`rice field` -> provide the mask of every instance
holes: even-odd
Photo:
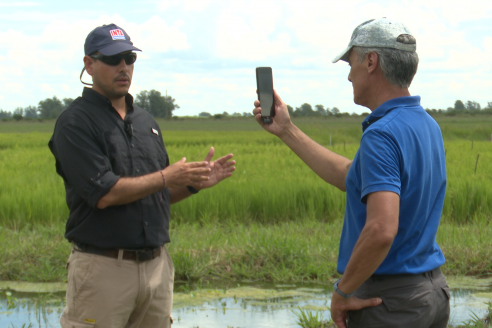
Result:
[[[215,146],[217,156],[233,152],[237,169],[233,176],[219,185],[172,206],[172,220],[174,224],[189,223],[208,223],[217,221],[271,223],[312,219],[330,222],[343,217],[346,195],[323,181],[312,172],[280,141],[259,128],[253,119],[227,120],[160,121],[164,140],[172,163],[185,156],[190,161],[202,160],[210,146]],[[55,172],[54,159],[47,146],[51,132],[0,133],[0,226],[17,229],[28,226],[65,223],[68,216],[63,181]],[[469,222],[490,220],[492,215],[492,142],[486,138],[492,131],[492,119],[458,122],[454,116],[452,120],[441,122],[445,142],[448,176],[448,186],[443,213],[443,222],[463,224]],[[306,119],[295,122],[316,141],[330,149],[351,159],[358,149],[361,133],[360,118],[321,120]],[[24,123],[18,130],[27,131],[26,125],[46,131],[48,123]],[[1,123],[0,130],[12,131],[16,123]]]
[[[345,194],[328,185],[313,173],[281,142],[261,129],[252,118],[230,120],[198,119],[159,121],[171,162],[187,157],[189,161],[202,160],[210,146],[215,146],[217,156],[233,152],[237,169],[233,176],[212,189],[205,190],[171,207],[171,243],[167,246],[174,261],[177,280],[194,280],[207,278],[287,281],[308,280],[328,281],[337,276],[335,266],[345,204]],[[0,264],[0,280],[62,281],[66,279],[65,262],[71,247],[62,236],[68,215],[63,180],[55,173],[55,161],[47,146],[55,121],[38,122],[0,122]],[[486,260],[492,256],[492,227],[489,223],[492,217],[492,141],[492,117],[443,117],[438,120],[444,134],[448,174],[448,185],[441,227],[436,238],[448,261],[442,270],[449,275],[487,275],[492,273],[492,265]],[[349,117],[325,119],[303,118],[293,122],[323,146],[352,159],[359,146],[362,119]]]

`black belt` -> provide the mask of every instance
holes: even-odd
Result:
[[[161,247],[151,249],[131,250],[121,249],[123,253],[122,259],[127,260],[132,260],[138,262],[144,262],[155,258],[160,256],[161,252]],[[74,248],[76,251],[93,254],[100,255],[112,258],[118,259],[119,249],[104,249],[89,245],[73,242]]]
[[[440,268],[439,267],[437,268],[423,273],[417,274],[404,274],[384,275],[380,275],[374,274],[368,279],[371,281],[379,281],[392,279],[407,278],[419,276],[423,276],[427,278],[433,278],[438,276],[441,272]]]

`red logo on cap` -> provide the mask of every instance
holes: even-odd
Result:
[[[119,29],[114,29],[109,31],[111,35],[113,40],[125,40],[125,37],[123,31]]]

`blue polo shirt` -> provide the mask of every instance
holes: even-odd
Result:
[[[356,243],[366,222],[366,199],[369,193],[381,191],[390,191],[400,195],[400,207],[398,231],[388,255],[374,274],[417,274],[437,268],[446,261],[436,241],[436,235],[442,212],[446,186],[446,172],[444,147],[440,128],[433,118],[427,114],[420,104],[420,96],[410,96],[389,100],[374,110],[362,123],[363,133],[360,146],[346,177],[346,187],[347,201],[343,229],[341,237],[337,269],[340,273],[344,272]]]

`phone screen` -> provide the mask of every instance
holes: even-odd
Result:
[[[270,117],[274,116],[273,86],[272,70],[271,67],[259,67],[256,69],[257,77],[257,83],[258,95],[260,103],[262,110],[261,117]]]

